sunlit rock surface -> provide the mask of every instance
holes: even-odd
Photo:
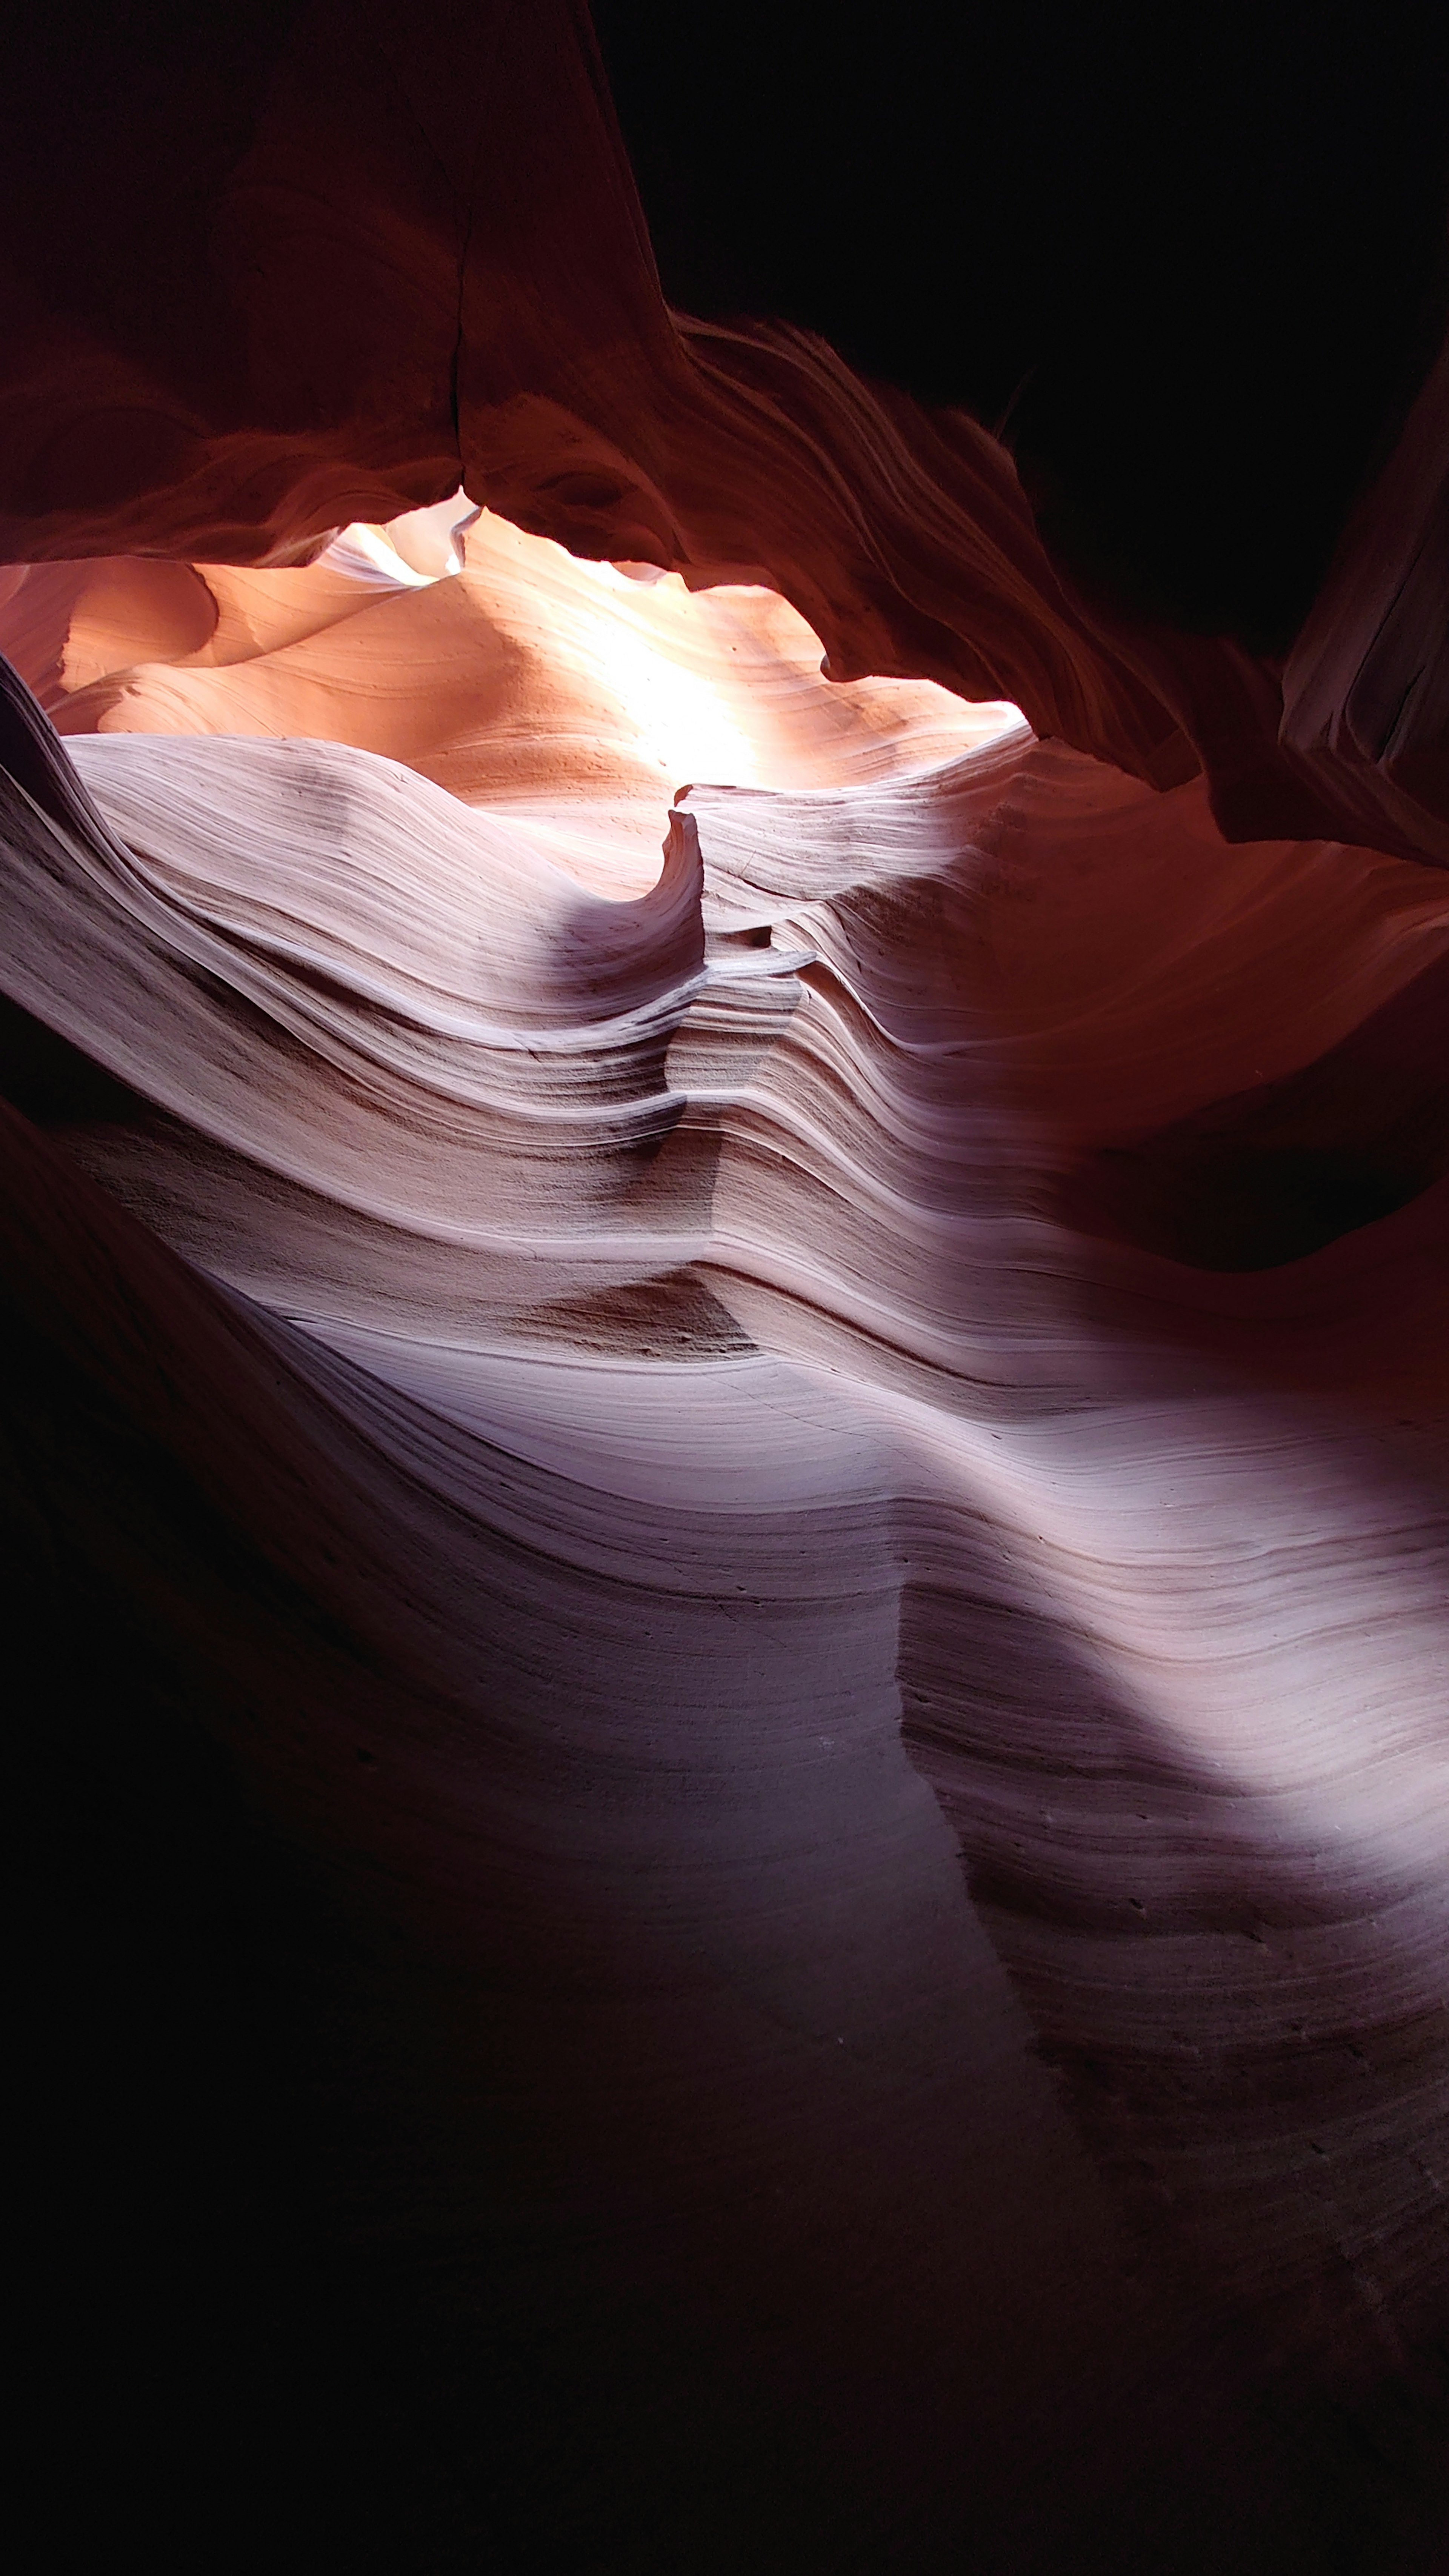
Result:
[[[1422,2567],[1439,2495],[1433,2351],[1444,2321],[1445,1589],[1442,1020],[1449,909],[1436,873],[1336,842],[1224,843],[1199,778],[1165,793],[926,682],[823,680],[817,640],[778,596],[583,562],[458,500],[394,531],[349,528],[308,568],[257,570],[118,559],[13,572],[0,637],[60,733],[12,683],[2,829],[10,1299],[27,1361],[12,1401],[59,1581],[128,1614],[326,1922],[294,1954],[330,2256],[360,2280],[361,2346],[455,2501],[436,2564],[498,2535],[525,2565]]]
[[[1321,758],[1297,673],[1287,720],[1278,667],[1223,639],[1134,623],[1075,591],[1044,544],[1007,450],[971,417],[862,379],[815,333],[762,319],[703,322],[666,306],[592,29],[578,0],[473,0],[465,13],[389,0],[269,0],[233,25],[200,20],[152,39],[123,16],[69,43],[63,11],[30,27],[15,78],[34,55],[38,113],[15,134],[0,177],[6,365],[0,388],[0,559],[58,561],[129,554],[286,565],[306,559],[339,525],[434,506],[459,484],[494,511],[583,555],[676,568],[695,581],[765,577],[809,620],[835,677],[908,676],[1019,705],[1034,728],[1163,787],[1205,770],[1219,822],[1232,839],[1327,833],[1445,863],[1442,759]],[[1382,566],[1429,496],[1412,427],[1409,466],[1367,505],[1366,559]],[[1443,623],[1443,549],[1431,545],[1407,620]],[[1439,725],[1424,704],[1413,717],[1416,742]],[[158,573],[170,618],[188,613]]]
[[[23,2438],[58,2564],[137,2548],[153,2568],[824,2576],[1439,2576],[1449,2544],[1445,1220],[1449,1192],[1442,359],[1385,438],[1288,652],[1147,621],[1067,565],[1047,477],[965,413],[863,378],[812,330],[669,309],[584,8],[270,0],[168,29],[147,0],[77,37],[63,6],[15,31],[0,196],[0,1018],[7,1632],[27,2056]]]

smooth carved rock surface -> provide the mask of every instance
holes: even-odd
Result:
[[[170,25],[148,0],[78,34],[62,7],[14,31],[0,188],[0,1026],[7,1628],[23,1955],[47,2030],[23,2102],[34,2180],[16,2191],[42,2283],[19,2334],[54,2463],[39,2478],[57,2551],[95,2505],[158,2566],[605,2575],[1439,2576],[1446,2539],[1446,1254],[1449,953],[1442,357],[1384,453],[1282,667],[1232,641],[1136,622],[1066,577],[999,436],[857,373],[809,330],[668,308],[583,0],[271,0]]]
[[[1336,841],[1225,842],[1200,777],[1166,791],[921,680],[824,681],[815,639],[779,597],[588,563],[457,502],[397,531],[352,527],[308,568],[46,563],[10,576],[0,636],[55,722],[12,680],[2,795],[8,1295],[25,1366],[11,1408],[67,1582],[126,1585],[140,1633],[182,1670],[185,1706],[346,1939],[300,1955],[330,2181],[322,2233],[391,2305],[390,2352],[459,2492],[491,2494],[524,2564],[697,2565],[1291,2567],[1422,2566],[1445,2292],[1445,1099],[1439,1067],[1449,908],[1434,872]],[[508,2356],[507,2469],[455,2415],[487,2321]],[[576,2488],[529,2467],[553,2422],[598,2442]],[[181,1528],[208,1567],[205,1618],[189,1611]],[[626,2465],[641,2422],[654,2540]]]
[[[1449,678],[1444,607],[1449,586],[1449,354],[1447,345],[1423,388],[1391,459],[1347,528],[1323,588],[1283,671],[1282,741],[1332,794],[1344,794],[1349,781],[1443,864],[1449,846]]]
[[[693,582],[764,576],[820,636],[832,675],[924,677],[975,699],[1015,702],[1035,729],[1165,787],[1203,767],[1229,837],[1335,835],[1444,863],[1442,764],[1323,759],[1267,664],[1226,643],[1127,626],[1070,593],[1043,547],[1008,454],[974,421],[858,379],[818,337],[765,322],[703,323],[667,310],[591,30],[580,0],[428,8],[278,3],[235,31],[171,36],[153,82],[125,121],[114,118],[105,46],[65,59],[64,114],[19,137],[7,164],[6,369],[0,391],[0,560],[142,553],[241,563],[295,562],[342,524],[435,504],[459,483],[498,513],[581,554],[680,569]],[[1440,571],[1427,566],[1412,624],[1442,607]]]

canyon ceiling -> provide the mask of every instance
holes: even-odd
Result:
[[[125,2548],[164,2568],[647,2571],[1431,2576],[1449,2562],[1449,1452],[1449,876],[1449,33],[1430,8],[917,10],[272,0],[232,13],[117,5],[36,13],[12,38],[0,187],[0,1048],[7,1546],[21,2047],[24,2444],[54,2566]]]

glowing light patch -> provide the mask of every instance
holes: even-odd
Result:
[[[405,562],[393,547],[384,528],[364,523],[353,523],[339,532],[321,559],[335,569],[344,570],[361,580],[404,589],[429,588],[438,575],[420,572]],[[459,569],[456,562],[449,569]]]
[[[384,526],[368,523],[351,523],[337,534],[322,559],[335,569],[344,570],[359,580],[398,589],[421,589],[463,570],[462,533],[480,514],[461,489],[448,500],[404,515]]]
[[[658,767],[674,790],[687,784],[750,785],[759,782],[756,748],[734,720],[724,697],[703,677],[682,668],[641,634],[611,601],[601,603],[594,652],[600,675],[619,701],[635,732],[640,756]],[[628,583],[610,567],[589,567],[603,586],[624,590]]]

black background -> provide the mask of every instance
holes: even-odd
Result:
[[[1081,577],[1130,608],[1272,652],[1285,650],[1305,612],[1352,497],[1391,441],[1443,328],[1449,155],[1449,14],[1442,7],[1326,0],[1092,8],[1045,0],[846,9],[814,0],[732,0],[728,8],[597,0],[593,15],[670,299],[703,316],[779,316],[821,332],[859,367],[1004,430],[1049,535]]]

